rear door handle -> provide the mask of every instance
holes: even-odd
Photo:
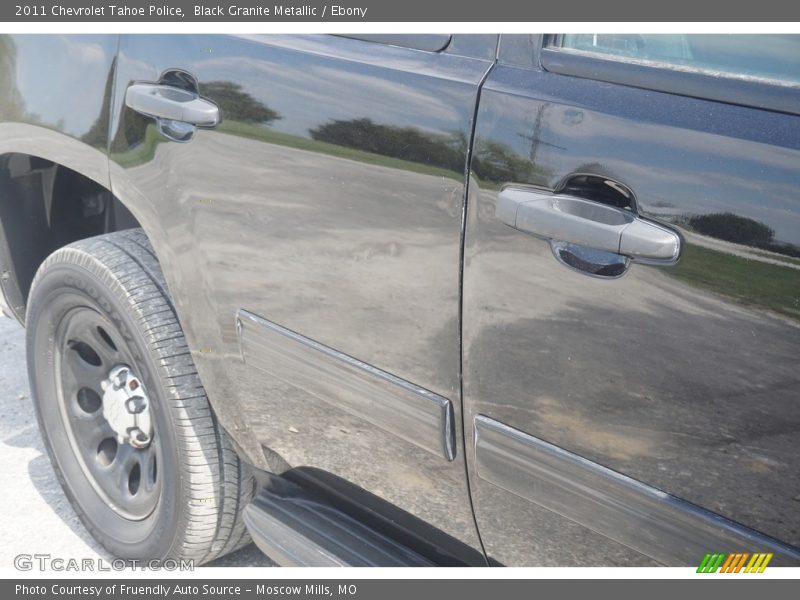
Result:
[[[640,217],[631,211],[572,196],[553,194],[538,190],[508,187],[498,194],[495,216],[504,223],[520,231],[554,242],[560,242],[619,255],[643,262],[655,264],[673,264],[679,259],[681,244],[681,238],[676,232]]]
[[[220,111],[218,106],[212,102],[204,99],[194,92],[169,85],[148,83],[134,83],[127,88],[125,99],[126,105],[133,110],[147,116],[184,123],[199,127],[214,127],[220,123]]]

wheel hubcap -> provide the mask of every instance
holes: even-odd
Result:
[[[155,428],[150,398],[143,382],[134,369],[134,357],[124,339],[108,320],[94,310],[87,307],[74,309],[64,317],[57,330],[58,365],[57,372],[61,409],[70,443],[85,475],[95,490],[113,510],[128,519],[138,520],[147,517],[156,506],[161,488],[158,467],[161,457],[158,433]]]
[[[116,434],[116,438],[119,444],[128,444],[138,449],[144,449],[150,444],[152,435],[152,426],[149,407],[149,401],[139,380],[134,374],[130,367],[126,365],[119,365],[112,368],[107,377],[100,385],[104,391],[102,400],[103,416]]]

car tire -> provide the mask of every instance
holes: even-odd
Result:
[[[160,559],[189,560],[201,565],[250,543],[240,514],[254,493],[254,479],[218,423],[206,397],[154,251],[142,229],[132,229],[79,241],[53,252],[39,268],[31,287],[26,316],[28,373],[40,428],[56,475],[77,514],[94,537],[116,557],[141,560]]]

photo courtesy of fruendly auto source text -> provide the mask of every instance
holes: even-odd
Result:
[[[0,527],[0,594],[18,600],[321,600],[567,596],[670,599],[695,591],[741,598],[796,596],[800,577],[800,7],[774,0],[747,5],[682,0],[654,5],[635,0],[520,2],[341,0],[206,2],[187,0],[39,0],[0,6],[0,484],[5,502]]]

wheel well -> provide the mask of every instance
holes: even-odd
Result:
[[[104,186],[73,170],[48,160],[27,154],[11,153],[0,156],[0,283],[10,310],[23,324],[29,289],[36,271],[45,258],[58,248],[78,240],[102,234],[140,226],[137,220],[119,200]]]

